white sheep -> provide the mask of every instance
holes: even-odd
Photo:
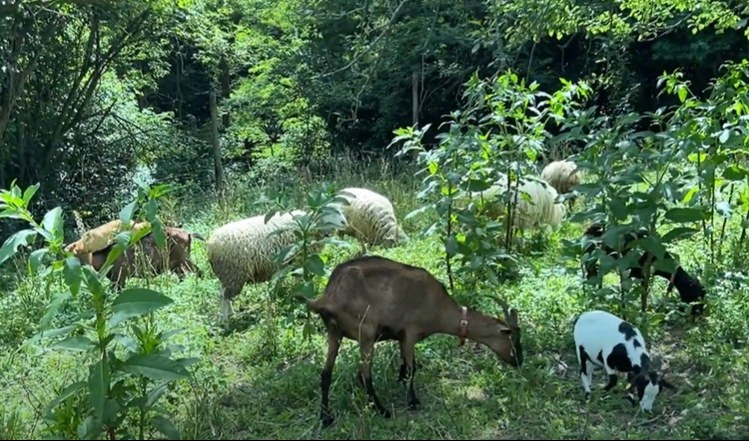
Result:
[[[363,188],[349,187],[340,191],[337,195],[348,200],[349,204],[340,204],[340,209],[345,219],[346,225],[341,229],[342,234],[353,236],[366,245],[382,245],[388,247],[397,246],[407,241],[408,237],[398,222],[395,213],[394,207],[388,198],[376,192]]]
[[[573,188],[581,183],[581,177],[576,164],[569,160],[560,160],[549,163],[543,170],[541,174],[541,178],[552,186],[560,194],[565,194],[571,192]]]
[[[558,194],[555,189],[545,182],[530,178],[522,178],[519,189],[507,194],[507,183],[506,178],[501,178],[485,191],[465,194],[457,200],[457,204],[464,207],[468,200],[475,201],[482,197],[488,209],[487,213],[492,219],[505,216],[507,206],[503,195],[511,198],[513,205],[517,201],[514,212],[514,220],[513,225],[521,229],[537,228],[544,224],[554,227],[559,226],[566,215],[567,211],[563,203],[557,201]],[[513,189],[517,189],[517,184],[513,181]]]
[[[300,210],[284,213],[275,213],[266,223],[264,214],[232,222],[213,230],[207,242],[208,259],[214,273],[221,283],[220,304],[220,320],[226,323],[232,313],[231,302],[242,290],[246,283],[261,283],[270,280],[279,268],[274,259],[283,249],[293,244],[297,240],[293,230],[296,224],[294,218],[306,213]]]

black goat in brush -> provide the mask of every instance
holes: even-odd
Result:
[[[682,266],[678,265],[673,273],[654,268],[652,273],[669,281],[667,292],[671,292],[675,286],[683,303],[696,303],[692,305],[691,311],[693,315],[701,314],[704,308],[703,301],[706,291],[700,281],[686,272]],[[632,278],[643,280],[643,267],[649,258],[653,264],[658,258],[646,250],[639,260],[637,266],[630,266],[630,274]],[[625,240],[624,255],[628,253],[632,242],[648,236],[648,232],[644,230],[627,233]],[[588,238],[600,238],[606,230],[603,225],[594,222],[584,233]],[[589,280],[598,275],[598,266],[595,258],[585,262],[586,276]],[[611,257],[620,258],[619,252],[602,243],[599,246]],[[589,256],[596,248],[596,243],[590,242],[583,252]],[[673,260],[672,256],[666,251],[663,257],[668,260]]]

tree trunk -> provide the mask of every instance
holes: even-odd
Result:
[[[221,95],[222,99],[230,97],[231,92],[231,84],[229,64],[227,61],[225,56],[221,56],[220,63],[220,69]],[[231,122],[229,113],[225,112],[222,117],[223,127],[228,128]]]
[[[417,70],[412,71],[412,123],[414,127],[418,127],[419,121],[418,122],[419,116],[419,74]]]
[[[211,128],[211,138],[213,146],[214,158],[215,184],[215,188],[218,195],[222,198],[222,188],[223,172],[221,160],[220,143],[218,129],[218,118],[216,106],[216,95],[215,91],[210,91],[210,102]]]

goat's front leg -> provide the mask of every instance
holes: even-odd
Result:
[[[391,416],[390,412],[383,407],[375,393],[371,373],[372,362],[374,355],[374,338],[363,338],[360,343],[361,357],[360,374],[361,382],[364,386],[367,394],[380,414],[385,418],[390,418]]]
[[[411,410],[416,410],[420,406],[420,402],[415,394],[414,384],[414,380],[416,369],[414,350],[415,340],[407,334],[400,342],[401,355],[404,363],[401,368],[401,375],[407,374],[410,378],[408,394],[408,405]]]
[[[328,427],[333,423],[334,419],[329,408],[329,391],[332,380],[332,372],[339,351],[341,336],[334,332],[329,330],[328,333],[328,350],[326,362],[321,373],[321,391],[322,395],[321,406],[321,419],[323,427]]]

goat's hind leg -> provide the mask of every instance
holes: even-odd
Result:
[[[390,418],[391,416],[390,412],[384,408],[375,393],[371,373],[371,368],[374,355],[374,338],[362,338],[360,342],[361,359],[360,372],[360,377],[369,398],[376,408],[379,413],[385,418]]]
[[[323,427],[328,427],[333,423],[334,419],[329,408],[329,391],[332,380],[332,371],[340,348],[341,336],[333,330],[328,330],[328,349],[326,361],[320,377],[321,393],[321,414],[320,418],[322,422]]]

